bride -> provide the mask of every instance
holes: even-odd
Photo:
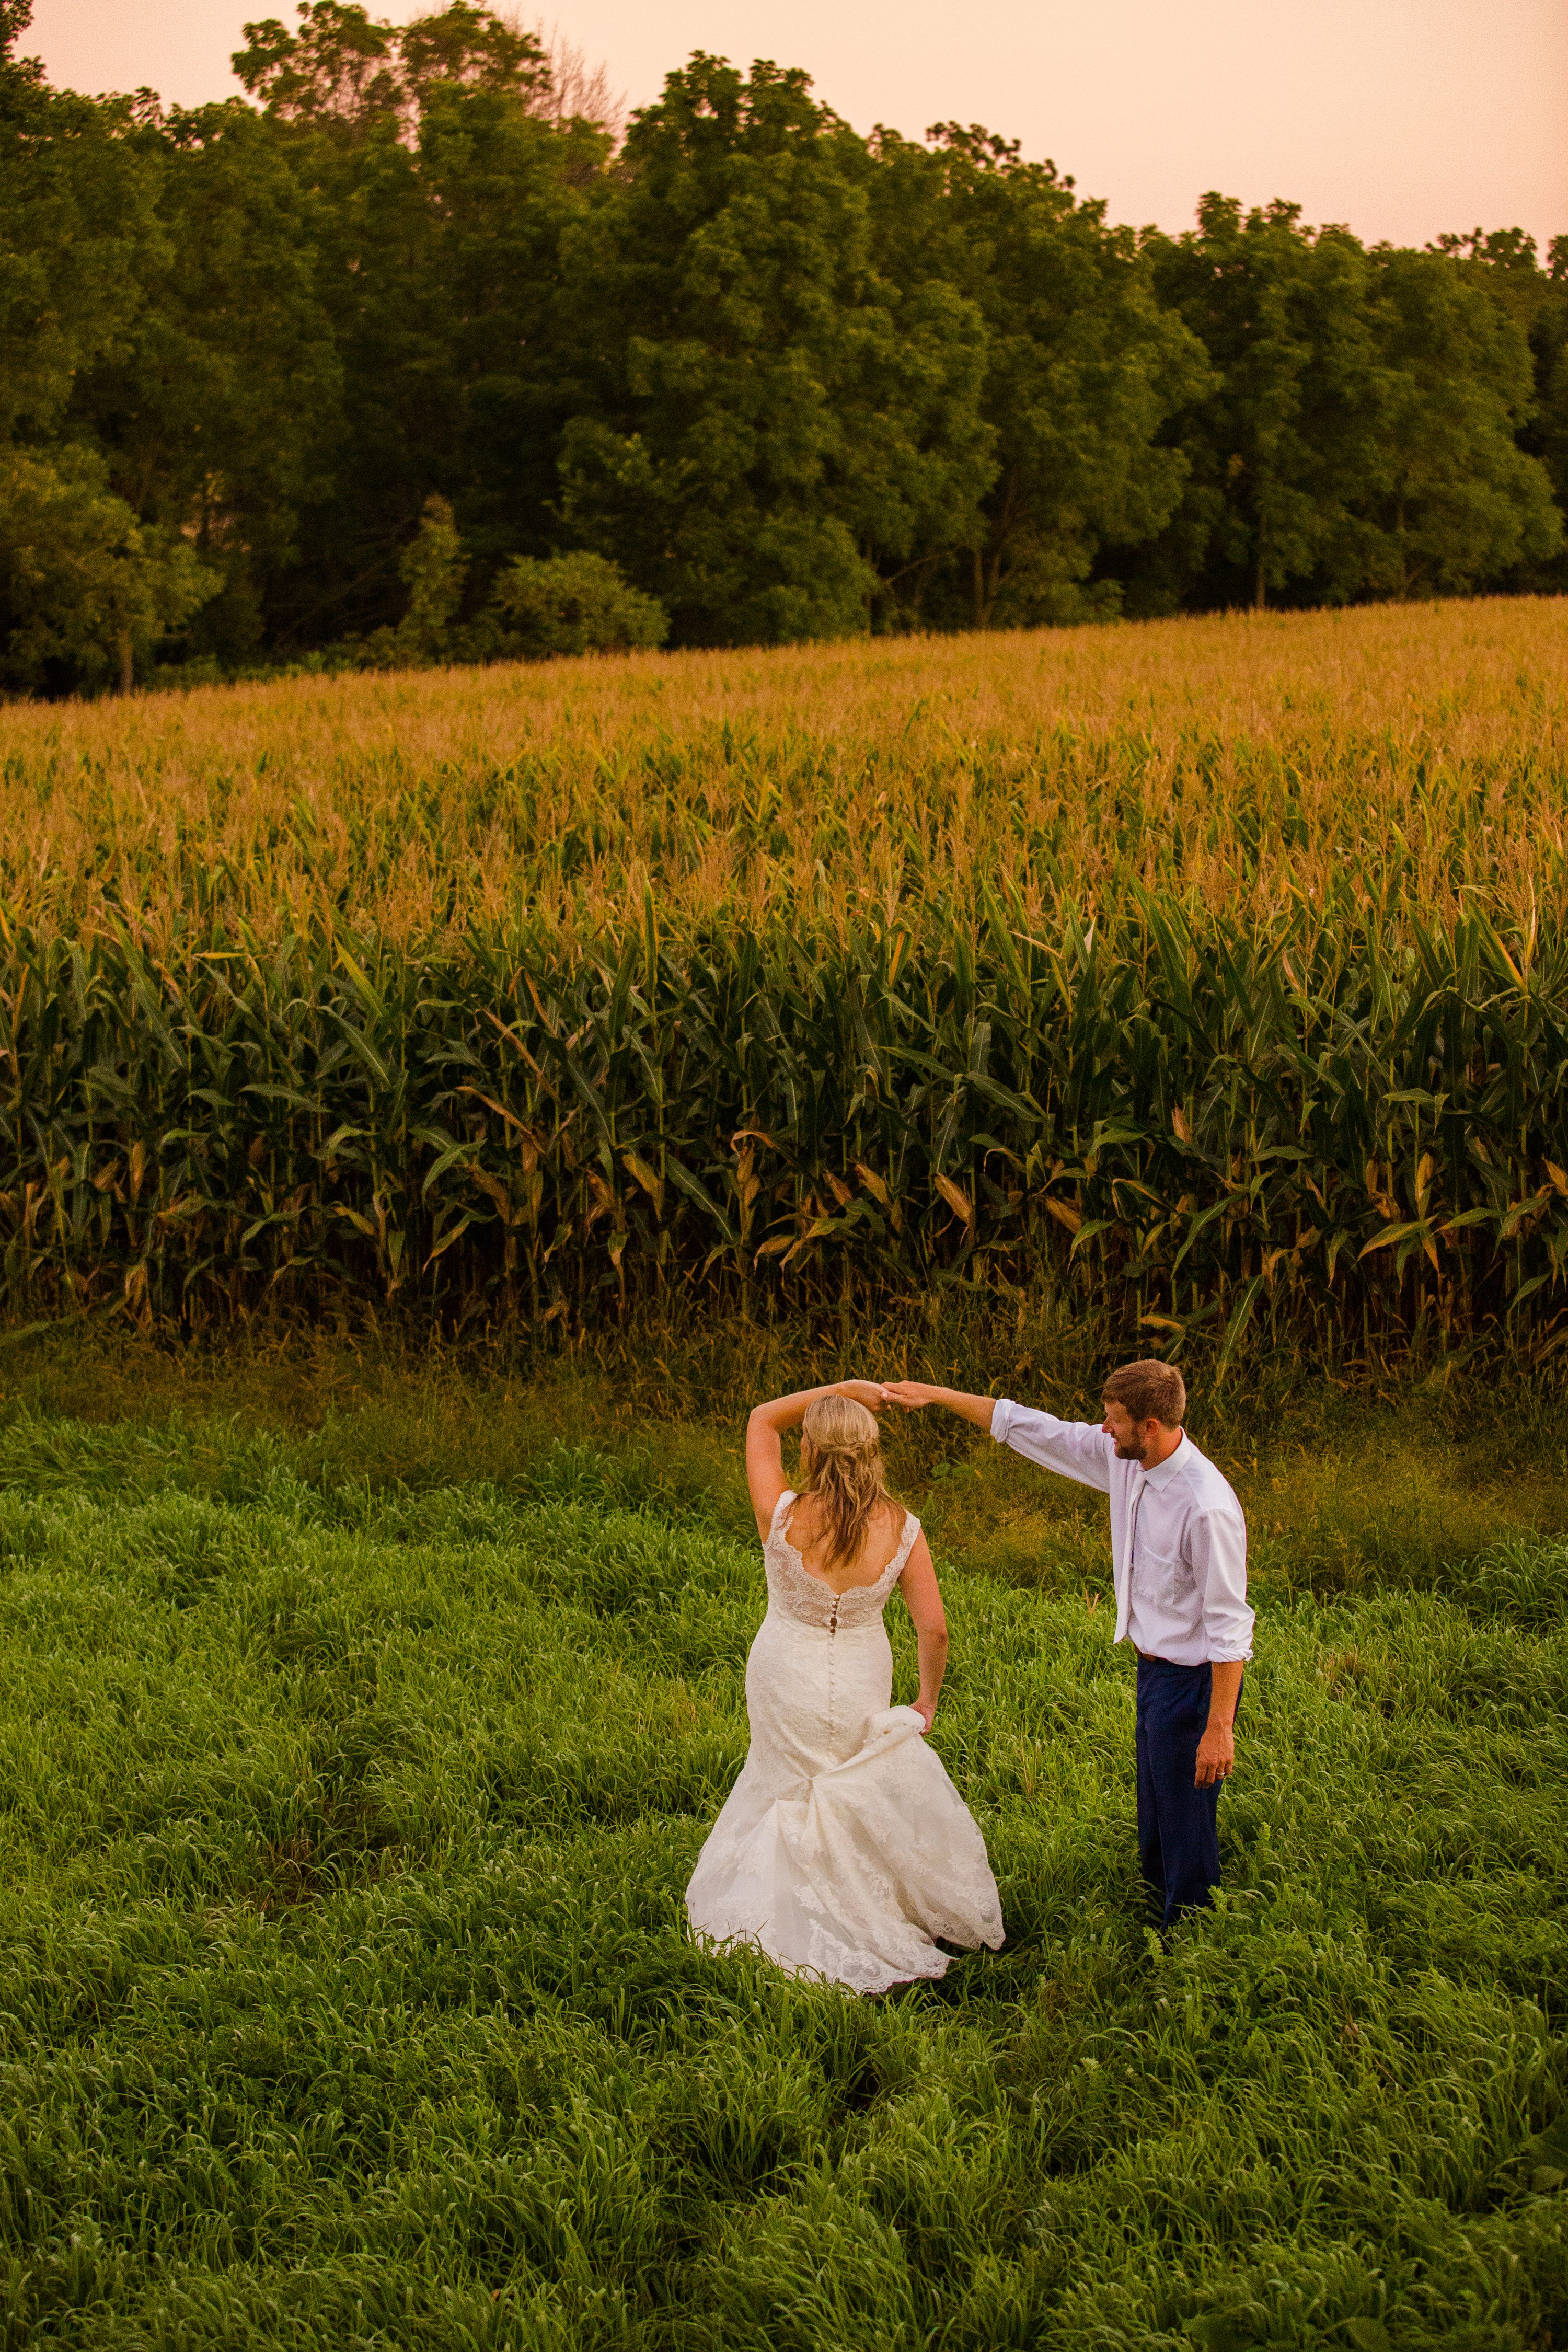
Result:
[[[933,1562],[918,1521],[892,1500],[884,1483],[875,1409],[885,1401],[877,1383],[852,1381],[772,1401],[751,1412],[746,1456],[750,1492],[763,1545],[769,1608],[750,1651],[745,1684],[752,1739],[747,1760],[700,1853],[685,1897],[692,1928],[705,1941],[754,1946],[792,1974],[816,1975],[866,1994],[943,1973],[950,1962],[934,1939],[967,1948],[1003,1943],[998,1895],[979,1829],[928,1745],[949,1643]],[[914,1706],[890,1706],[892,1658],[881,1612],[899,1585],[917,1632],[921,1687]],[[802,1490],[784,1485],[781,1433],[801,1426]]]

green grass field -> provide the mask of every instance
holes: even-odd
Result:
[[[97,1369],[14,1349],[0,1438],[0,2035],[5,2344],[200,2352],[205,2347],[755,2347],[755,2352],[994,2352],[997,2347],[1515,2350],[1568,2343],[1568,1926],[1563,1906],[1564,1447],[1544,1404],[1419,1396],[1355,1405],[1328,1389],[1249,1423],[1199,1413],[1194,1433],[1232,1467],[1252,1518],[1260,1624],[1237,1778],[1225,1802],[1229,1899],[1163,1957],[1142,1927],[1133,1874],[1131,1675],[1110,1643],[1103,1528],[1094,1498],[924,1423],[893,1433],[893,1466],[931,1531],[954,1633],[938,1744],[991,1842],[1010,1940],[929,1987],[870,2004],[693,1950],[681,1931],[684,1878],[745,1747],[742,1662],[763,1597],[730,1426],[626,1424],[602,1382],[368,1371],[301,1358],[205,1376],[147,1351]]]

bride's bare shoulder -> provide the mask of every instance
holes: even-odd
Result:
[[[895,1496],[886,1494],[876,1507],[862,1549],[862,1557],[892,1559],[901,1542],[909,1515],[904,1505]]]

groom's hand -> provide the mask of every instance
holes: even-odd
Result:
[[[931,1385],[915,1381],[905,1381],[887,1384],[881,1391],[884,1401],[894,1402],[907,1409],[916,1409],[935,1403],[942,1398],[943,1391]]]
[[[1229,1777],[1234,1768],[1235,1758],[1234,1737],[1231,1727],[1211,1722],[1205,1728],[1197,1748],[1194,1784],[1197,1788],[1205,1788]]]

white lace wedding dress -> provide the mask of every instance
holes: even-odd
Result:
[[[915,1709],[890,1706],[892,1658],[882,1614],[920,1530],[909,1515],[898,1549],[877,1582],[839,1594],[806,1570],[784,1531],[795,1495],[786,1489],[775,1510],[763,1552],[770,1605],[749,1654],[745,1685],[752,1738],[747,1761],[702,1850],[685,1895],[689,1918],[700,1938],[754,1945],[791,1974],[812,1974],[868,1994],[915,1979],[941,1977],[949,1961],[933,1938],[968,1948],[1004,1941],[998,1895],[980,1831],[925,1737]]]

